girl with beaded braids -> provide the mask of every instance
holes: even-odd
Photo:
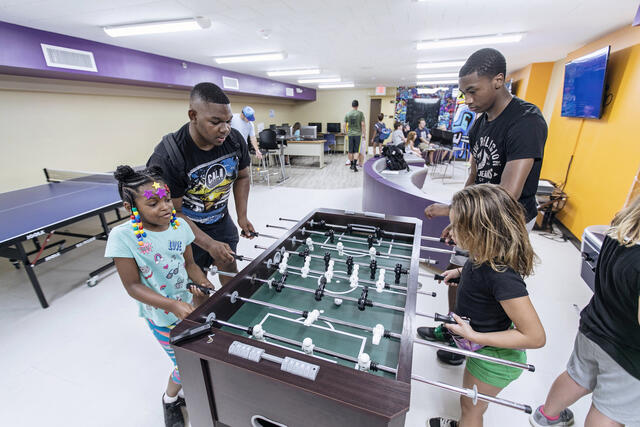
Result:
[[[184,400],[179,394],[182,390],[174,353],[169,344],[169,335],[172,328],[207,298],[203,292],[186,284],[193,282],[209,288],[214,288],[203,272],[194,262],[191,247],[194,235],[188,224],[177,220],[168,187],[161,177],[162,171],[156,167],[136,171],[129,166],[119,166],[114,174],[118,182],[118,188],[124,206],[131,214],[131,221],[115,227],[109,235],[104,256],[113,258],[119,275],[128,294],[138,302],[139,316],[144,318],[155,337],[172,360],[174,367],[163,396],[165,422],[167,426],[183,426],[184,420],[180,407],[184,405]]]

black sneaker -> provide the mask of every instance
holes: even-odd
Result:
[[[178,396],[178,400],[176,401],[178,401],[180,406],[185,407],[186,407],[186,402],[184,398],[185,397]]]
[[[171,403],[164,403],[164,394],[162,400],[163,404],[165,425],[167,427],[184,427],[185,425],[184,419],[181,408],[180,398],[175,401]]]
[[[436,327],[419,327],[417,330],[418,335],[422,338],[426,340],[433,341],[446,342],[448,343],[451,339],[451,335],[448,329],[442,324]]]
[[[438,418],[432,418],[428,420],[427,425],[429,427],[458,427],[458,422],[454,420],[446,418],[440,417]]]
[[[459,366],[464,362],[465,358],[463,355],[443,350],[437,350],[437,359],[446,364],[454,366]]]

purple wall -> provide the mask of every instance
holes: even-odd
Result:
[[[240,90],[224,89],[230,93],[312,101],[316,99],[315,89],[292,85],[272,80],[224,70],[217,68],[92,41],[15,25],[0,21],[0,73],[7,74],[89,81],[94,81],[166,88],[189,89],[197,83],[205,81],[212,82],[222,87],[222,75],[238,79]],[[40,43],[93,52],[98,72],[65,69],[47,66]],[[293,96],[286,96],[286,88],[293,88]],[[295,88],[303,89],[300,94]],[[187,64],[186,70],[182,64]]]
[[[410,193],[403,187],[384,178],[374,170],[373,164],[381,159],[371,158],[364,165],[363,201],[362,206],[363,211],[367,211],[418,218],[423,220],[422,231],[423,236],[439,237],[442,231],[449,223],[449,219],[444,217],[427,220],[424,215],[424,208],[436,202],[427,198],[426,194],[421,196]],[[421,257],[425,258],[429,257],[438,261],[437,268],[444,269],[449,263],[450,255],[425,251],[421,251]],[[442,243],[423,241],[422,246],[434,247],[446,249],[451,249],[451,247]]]
[[[639,7],[635,17],[632,25],[635,26],[639,26],[640,24],[640,5]]]

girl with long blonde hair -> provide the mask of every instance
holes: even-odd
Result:
[[[530,419],[533,426],[543,426],[570,425],[574,420],[573,413],[568,407],[587,394],[592,394],[592,404],[584,423],[586,427],[640,425],[640,341],[640,196],[615,216],[604,240],[597,262],[594,294],[588,305],[582,310],[578,334],[566,369],[554,382],[544,405],[539,407]]]
[[[543,327],[529,297],[523,277],[532,274],[535,256],[529,239],[522,207],[508,192],[498,185],[490,184],[480,184],[464,188],[453,196],[450,212],[453,238],[458,246],[469,252],[469,259],[463,267],[443,273],[446,284],[453,285],[452,279],[459,278],[454,316],[458,324],[446,326],[452,334],[456,346],[482,354],[526,364],[526,349],[540,348],[545,344],[546,338]],[[520,369],[469,357],[467,361],[463,379],[464,388],[476,387],[480,393],[495,396],[505,387],[521,375]],[[482,426],[484,413],[489,404],[478,401],[475,406],[470,398],[461,395],[461,418],[458,422],[442,418],[433,418],[428,422],[431,427],[452,426]],[[467,323],[462,317],[470,319]]]

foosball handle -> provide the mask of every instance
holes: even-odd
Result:
[[[214,293],[215,293],[215,289],[214,289],[200,285],[201,284],[192,283],[188,283],[187,285],[187,289],[191,286],[196,288],[203,292],[204,293],[210,295]]]
[[[442,275],[436,274],[434,276],[434,280],[444,281],[445,279],[446,278]],[[453,278],[447,281],[450,283],[460,283],[460,278]]]
[[[434,313],[434,321],[438,322],[442,322],[448,324],[457,324],[457,323],[453,317],[453,316],[446,315],[442,315],[438,313]]]

